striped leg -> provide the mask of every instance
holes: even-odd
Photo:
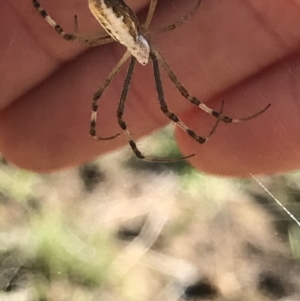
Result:
[[[170,31],[174,30],[178,27],[182,25],[184,23],[192,19],[197,12],[199,8],[202,1],[203,0],[198,0],[196,6],[189,12],[185,15],[179,20],[172,24],[162,28],[156,31],[155,34],[159,34]]]
[[[218,119],[210,133],[205,137],[200,136],[198,135],[192,130],[188,127],[173,113],[168,109],[168,107],[164,94],[162,82],[159,67],[159,62],[154,52],[151,52],[151,57],[153,64],[154,75],[158,97],[161,109],[164,114],[172,121],[176,123],[179,127],[200,144],[203,144],[208,141],[208,140],[213,134],[216,130],[219,123],[221,119],[220,117]],[[221,113],[223,109],[223,105],[222,103],[222,108],[220,114],[219,112],[219,116],[221,116]]]
[[[115,136],[105,137],[101,137],[97,136],[96,128],[97,122],[98,102],[98,101],[110,83],[116,75],[117,75],[121,68],[128,59],[131,56],[129,52],[127,51],[123,56],[121,59],[115,66],[109,74],[107,78],[105,80],[103,84],[100,88],[94,95],[92,103],[92,110],[90,128],[90,132],[91,136],[97,140],[110,140],[115,138],[120,135],[119,134],[113,135]]]
[[[152,51],[157,58],[158,60],[163,66],[167,73],[169,77],[181,94],[184,97],[192,104],[198,107],[202,110],[211,115],[217,118],[219,118],[225,123],[237,123],[250,120],[254,118],[255,118],[263,113],[269,108],[271,104],[270,103],[264,108],[258,112],[252,115],[243,118],[235,119],[228,116],[225,116],[214,110],[209,107],[195,97],[190,95],[186,88],[180,83],[177,77],[171,68],[158,50],[152,46]]]
[[[127,98],[134,69],[136,63],[136,59],[132,56],[131,60],[125,80],[117,112],[118,122],[125,135],[127,138],[129,144],[133,152],[137,158],[145,161],[163,163],[168,163],[181,161],[191,157],[195,155],[193,154],[188,156],[175,158],[166,158],[164,159],[145,156],[144,156],[138,148],[136,143],[133,139],[123,118]]]
[[[75,34],[67,33],[63,30],[61,26],[54,21],[40,4],[37,0],[32,0],[33,5],[35,8],[39,13],[52,28],[64,39],[68,41],[78,41],[86,44],[89,46],[96,46],[105,44],[110,43],[114,41],[111,37],[105,34],[106,35],[101,36],[91,37],[87,35],[82,35],[78,34],[78,23],[77,16],[75,16],[75,24],[76,32]]]

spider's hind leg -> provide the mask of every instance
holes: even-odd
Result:
[[[54,21],[40,4],[37,0],[32,0],[33,5],[39,13],[52,28],[63,38],[69,41],[76,40],[76,35],[67,33],[65,33],[61,26]]]
[[[144,28],[147,29],[151,23],[158,1],[159,0],[151,0],[151,2],[149,6],[147,17],[147,18],[144,24]]]
[[[172,24],[164,27],[156,31],[155,34],[160,34],[166,32],[175,30],[176,28],[180,26],[184,23],[192,19],[197,12],[199,8],[202,1],[203,0],[198,0],[197,3],[194,8],[185,15],[179,20],[178,20]]]
[[[80,34],[79,31],[79,24],[78,17],[76,14],[74,17],[74,27],[76,39],[78,41],[86,44],[90,47],[94,47],[102,45],[107,44],[114,42],[113,38],[105,33],[95,36],[91,36],[84,34]]]
[[[76,15],[75,14],[74,20],[75,34],[70,33],[66,33],[60,25],[54,21],[46,11],[40,4],[37,0],[32,0],[33,5],[35,8],[39,13],[52,28],[64,39],[68,41],[78,41],[86,44],[91,47],[105,44],[113,42],[112,38],[106,34],[95,36],[81,35],[78,31],[78,19]]]

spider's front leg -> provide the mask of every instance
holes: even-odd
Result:
[[[119,125],[127,139],[128,143],[132,150],[134,154],[137,158],[145,161],[161,163],[167,163],[176,162],[187,159],[195,155],[193,154],[183,157],[167,158],[158,158],[146,156],[140,151],[136,143],[132,137],[125,121],[123,118],[128,94],[133,73],[136,62],[136,58],[132,56],[125,80],[117,112],[117,116]]]
[[[223,112],[224,102],[222,102],[222,107],[216,122],[209,134],[206,136],[199,136],[191,129],[181,120],[174,113],[169,110],[167,102],[165,98],[162,81],[160,73],[159,64],[159,60],[155,52],[153,47],[150,54],[153,65],[154,76],[158,97],[159,102],[161,110],[165,116],[175,123],[185,132],[196,141],[201,144],[206,143],[210,137],[214,134],[219,124],[222,119],[221,117]]]
[[[127,51],[123,56],[121,59],[115,66],[109,74],[107,78],[105,80],[103,84],[94,95],[92,102],[92,110],[90,126],[90,135],[95,139],[99,141],[106,140],[110,140],[115,138],[120,135],[118,134],[108,137],[101,137],[97,135],[97,131],[96,128],[97,124],[97,120],[98,106],[99,108],[98,102],[102,95],[105,91],[111,82],[114,78],[119,72],[122,67],[129,58],[131,56],[129,52]]]
[[[191,104],[196,106],[208,114],[209,114],[225,123],[238,123],[250,120],[255,118],[262,114],[267,110],[268,110],[271,105],[270,103],[266,105],[263,109],[249,116],[240,118],[233,118],[229,116],[224,115],[217,111],[207,106],[206,104],[190,94],[186,88],[180,82],[174,72],[169,65],[158,49],[152,45],[152,51],[155,56],[162,65],[166,72],[168,76],[183,97],[187,99]]]
[[[194,8],[185,15],[179,20],[178,20],[172,24],[159,29],[159,30],[156,31],[155,34],[159,34],[167,32],[172,31],[179,27],[184,23],[192,19],[197,12],[200,7],[202,0],[198,0],[197,3]]]

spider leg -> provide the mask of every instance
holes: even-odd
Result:
[[[148,28],[153,18],[154,13],[158,2],[158,0],[151,0],[151,2],[149,6],[147,17],[145,22],[143,26],[146,30]]]
[[[202,110],[211,115],[217,118],[220,118],[222,122],[227,123],[237,123],[250,120],[257,117],[258,116],[265,112],[271,105],[270,103],[265,107],[261,110],[254,114],[246,117],[237,119],[222,115],[221,113],[214,110],[209,107],[195,97],[189,94],[189,93],[185,87],[180,83],[177,77],[160,52],[152,45],[151,44],[152,53],[152,57],[154,53],[154,55],[163,66],[169,77],[181,94],[184,97],[192,104],[198,107]]]
[[[153,64],[154,75],[159,102],[161,110],[168,118],[179,126],[179,127],[200,144],[203,144],[208,141],[208,140],[211,136],[216,130],[219,123],[221,119],[221,117],[219,117],[213,128],[210,132],[206,137],[199,136],[177,117],[174,113],[169,110],[164,94],[162,82],[159,67],[159,62],[154,52],[151,52],[150,54]],[[223,103],[222,106],[221,111],[222,113],[223,107]],[[219,116],[221,116],[221,113],[219,113]]]
[[[136,59],[133,57],[131,57],[130,65],[129,66],[125,80],[120,100],[118,107],[117,112],[118,123],[121,128],[126,136],[129,144],[134,154],[140,159],[144,159],[144,157],[140,151],[139,150],[136,144],[132,138],[130,133],[124,120],[123,119],[124,112],[129,89],[134,69],[136,63]]]
[[[218,114],[219,112],[219,117],[217,117],[217,121],[215,123],[213,127],[209,133],[206,137],[206,141],[214,134],[216,130],[219,125],[219,124],[222,120],[221,117],[223,112],[224,106],[224,100],[222,100],[220,112],[219,110]]]
[[[109,74],[107,78],[105,80],[103,84],[94,95],[93,97],[92,106],[92,110],[90,128],[90,135],[95,139],[99,141],[104,140],[110,140],[115,138],[120,135],[119,134],[119,133],[113,136],[107,137],[101,137],[97,136],[97,134],[96,127],[97,123],[98,101],[110,83],[118,73],[119,72],[121,68],[131,55],[128,51],[123,55],[121,59],[115,66]]]
[[[202,1],[203,0],[198,0],[196,6],[189,12],[185,15],[179,20],[172,24],[162,28],[156,31],[155,34],[159,34],[170,31],[174,30],[178,27],[180,26],[187,21],[193,18],[194,16],[197,12],[199,8]]]
[[[123,118],[127,98],[134,69],[136,63],[136,59],[132,56],[131,60],[127,73],[124,84],[119,104],[117,112],[118,121],[119,125],[123,131],[133,152],[137,158],[146,161],[164,163],[169,163],[184,160],[193,156],[195,155],[193,154],[188,156],[176,158],[164,159],[149,157],[144,156],[138,148],[136,143],[133,139]]]
[[[103,34],[95,36],[91,36],[83,34],[79,34],[79,24],[77,15],[75,15],[74,18],[74,28],[76,35],[77,38],[75,39],[86,44],[90,47],[93,47],[111,43],[114,42],[113,38],[106,34]]]
[[[96,46],[113,42],[113,39],[105,34],[100,36],[92,37],[85,35],[79,35],[78,32],[78,23],[77,16],[75,16],[75,23],[76,33],[74,34],[65,32],[62,27],[53,20],[44,9],[37,0],[32,0],[33,5],[39,13],[52,28],[64,39],[68,41],[78,41],[86,44],[89,46]]]

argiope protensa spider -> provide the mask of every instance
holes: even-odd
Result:
[[[78,33],[78,22],[75,15],[75,34],[65,33],[61,26],[56,23],[41,6],[37,0],[32,0],[34,6],[40,14],[54,30],[66,40],[83,42],[91,47],[105,44],[117,41],[128,49],[121,59],[114,67],[105,80],[103,84],[93,96],[91,121],[90,126],[90,133],[92,137],[98,140],[111,140],[120,134],[108,137],[103,137],[97,136],[96,127],[97,121],[98,101],[110,83],[120,70],[126,61],[131,58],[117,111],[117,116],[119,125],[123,131],[134,154],[140,159],[157,162],[172,162],[188,158],[195,155],[171,159],[163,159],[146,157],[141,153],[131,135],[123,118],[126,101],[136,61],[145,66],[151,58],[152,61],[155,81],[158,98],[161,110],[170,120],[174,122],[190,136],[195,140],[201,144],[205,143],[215,131],[220,120],[226,123],[236,123],[254,118],[266,111],[270,107],[270,103],[262,110],[253,115],[245,118],[237,119],[222,115],[223,104],[220,112],[215,111],[207,106],[195,97],[189,94],[187,90],[179,81],[177,77],[160,52],[155,46],[151,40],[151,36],[165,32],[172,31],[186,21],[192,18],[200,7],[201,0],[197,0],[197,3],[193,10],[173,24],[165,27],[153,33],[149,32],[148,29],[153,17],[158,1],[159,0],[151,0],[146,20],[144,24],[140,25],[135,13],[127,6],[123,0],[88,0],[89,9],[94,16],[108,34],[95,37],[90,37]],[[198,135],[181,121],[174,113],[169,110],[164,94],[159,67],[159,63],[163,66],[168,76],[185,99],[207,113],[217,118],[215,125],[207,137],[202,137]]]

